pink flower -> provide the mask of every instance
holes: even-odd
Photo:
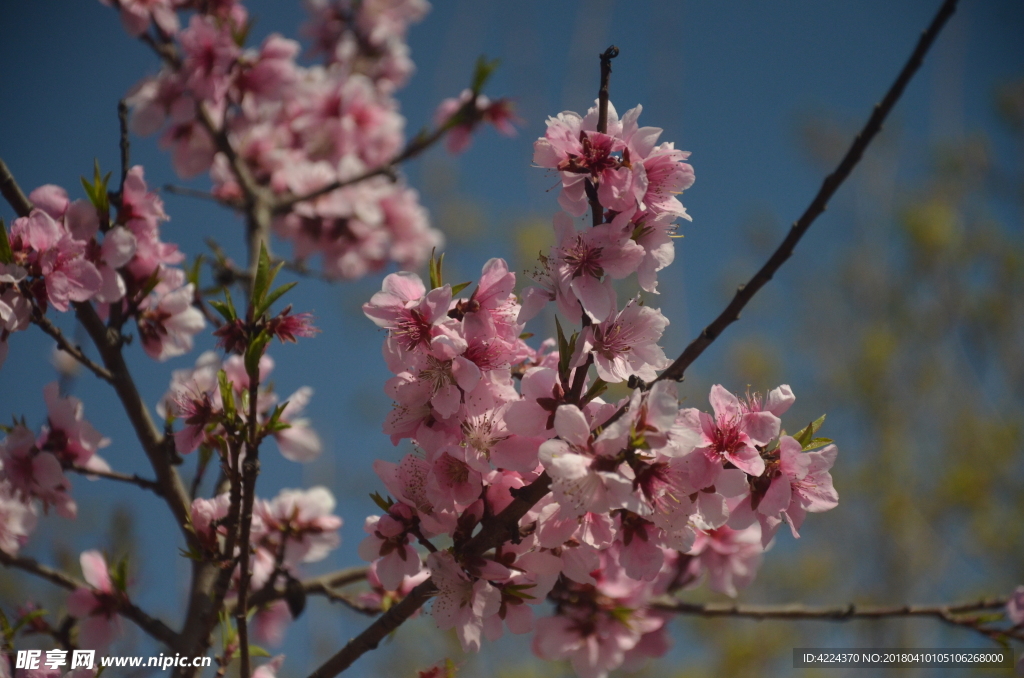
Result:
[[[483,619],[497,613],[501,605],[501,593],[485,579],[471,579],[455,561],[454,557],[445,550],[430,554],[427,564],[432,579],[438,590],[432,609],[432,614],[440,630],[455,629],[465,652],[479,651],[483,627]]]
[[[751,476],[760,477],[764,471],[765,465],[756,446],[765,446],[778,435],[781,423],[777,416],[769,412],[752,412],[744,410],[737,398],[718,384],[711,388],[710,400],[714,411],[714,416],[694,410],[684,410],[681,414],[690,427],[700,431],[702,440],[691,456],[693,481],[701,487],[707,487],[714,484],[715,479],[721,470],[723,461],[728,461]]]
[[[217,25],[213,20],[200,14],[194,14],[191,19],[187,28],[180,33],[179,40],[184,57],[182,62],[181,73],[187,86],[197,98],[209,100],[218,105],[226,93],[229,83],[229,73],[239,55],[240,51],[231,34],[231,24]]]
[[[84,419],[84,407],[81,400],[73,396],[64,397],[60,395],[58,382],[52,382],[44,387],[44,397],[48,410],[48,426],[44,426],[37,443],[38,449],[53,453],[64,463],[92,469],[97,461],[102,467],[107,465],[94,456],[97,450],[109,445],[110,441],[95,430],[89,422]]]
[[[405,351],[430,349],[434,340],[443,337],[436,326],[446,318],[451,298],[451,285],[432,290],[428,293],[420,278],[412,273],[401,272],[385,276],[381,292],[374,294],[370,301],[363,305],[363,311],[376,325],[389,330],[389,336],[393,337]]]
[[[820,450],[803,453],[799,441],[789,436],[783,436],[779,441],[777,461],[771,462],[762,478],[754,484],[755,489],[750,498],[738,507],[736,519],[729,523],[737,528],[751,519],[746,517],[748,510],[761,522],[763,544],[767,546],[784,520],[789,523],[794,537],[799,537],[798,531],[808,512],[822,512],[830,510],[838,505],[838,497],[829,472],[835,461],[838,452],[836,445],[829,445]]]
[[[615,462],[609,457],[596,458],[594,448],[600,444],[603,433],[596,440],[592,439],[589,425],[583,413],[575,405],[560,405],[555,413],[555,429],[559,437],[544,442],[539,448],[539,458],[552,479],[552,492],[557,502],[566,510],[581,515],[587,512],[603,514],[618,508],[626,508],[638,512],[646,512],[633,488],[632,481],[620,471],[621,462]]]
[[[282,644],[288,626],[293,620],[287,602],[283,600],[277,600],[266,607],[256,612],[253,621],[253,636],[259,644],[277,648]]]
[[[708,585],[714,591],[735,597],[739,588],[744,588],[752,582],[756,575],[761,562],[764,549],[761,544],[760,530],[756,524],[738,531],[724,526],[716,529],[697,533],[696,540],[689,554],[695,556],[690,565],[695,577],[706,571],[708,575]]]
[[[79,633],[78,642],[80,647],[104,651],[122,630],[117,612],[119,593],[114,589],[104,557],[99,551],[92,550],[81,553],[80,561],[84,577],[91,588],[79,588],[72,592],[68,598],[67,605],[69,614],[79,619]]]
[[[11,556],[17,555],[19,550],[28,540],[37,523],[37,511],[33,505],[25,502],[3,476],[3,465],[0,461],[0,550]]]
[[[584,353],[593,352],[595,365],[600,378],[609,383],[625,381],[634,375],[646,381],[653,381],[657,375],[656,371],[666,367],[671,363],[658,343],[669,321],[659,310],[640,305],[637,298],[629,301],[624,309],[602,323],[584,328],[582,337]]]
[[[283,456],[291,461],[306,463],[315,460],[322,453],[322,443],[317,433],[310,425],[310,420],[298,417],[308,403],[314,391],[309,387],[301,387],[287,399],[287,405],[281,415],[280,421],[290,424],[288,428],[274,432],[273,435]]]
[[[1017,587],[1007,602],[1006,612],[1008,619],[1015,625],[1024,624],[1024,585]]]
[[[604,224],[577,232],[569,215],[561,212],[554,217],[556,244],[552,249],[550,263],[558,297],[565,300],[562,310],[575,308],[577,299],[594,322],[604,322],[614,310],[614,292],[609,283],[611,279],[621,279],[636,271],[644,256],[644,250],[628,236],[618,223]],[[577,311],[568,317],[578,315]]]
[[[284,562],[286,567],[292,568],[301,563],[317,562],[326,558],[329,553],[340,545],[341,539],[338,531],[342,525],[342,519],[333,514],[336,503],[333,494],[325,487],[317,486],[307,490],[293,489],[281,490],[273,500],[259,503],[257,512],[262,520],[265,530],[269,533],[279,533],[273,543],[273,549],[279,549],[280,539],[287,539]]]
[[[414,513],[407,505],[399,503],[394,505],[389,512],[383,516],[368,516],[364,524],[364,530],[369,535],[359,544],[359,555],[365,561],[374,563],[376,574],[385,590],[390,591],[398,590],[405,578],[417,576],[421,569],[420,557],[409,543],[412,538],[408,531],[415,523]]]
[[[35,497],[42,501],[45,509],[52,505],[61,516],[72,519],[77,516],[77,505],[68,493],[71,486],[64,474],[60,462],[53,453],[40,451],[36,446],[34,434],[23,425],[17,424],[0,444],[0,461],[3,465],[3,473],[15,491],[26,497]]]
[[[183,274],[176,268],[168,272],[178,274],[170,279],[170,284],[163,289],[159,286],[153,295],[144,300],[140,307],[137,323],[144,350],[152,358],[161,361],[184,354],[191,350],[193,345],[193,336],[204,328],[205,321],[201,312],[193,306],[194,294],[194,285],[190,283],[174,288],[174,283],[183,282]]]
[[[161,31],[169,35],[174,35],[180,27],[175,9],[178,2],[174,0],[120,0],[118,4],[120,11],[120,17],[125,30],[132,36],[140,36],[148,30],[151,20],[158,26]],[[110,5],[112,0],[100,0],[103,4]]]

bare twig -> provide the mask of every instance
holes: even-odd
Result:
[[[164,184],[161,189],[165,192],[176,195],[195,198],[213,202],[238,210],[243,209],[244,205],[235,201],[220,197],[208,192],[183,186],[179,186],[172,184]]]
[[[130,166],[130,146],[128,122],[128,107],[125,100],[121,99],[118,103],[118,113],[120,137],[119,144],[120,155],[121,173],[119,193],[120,198],[123,199],[125,182],[127,177]]]
[[[159,495],[161,492],[160,484],[155,481],[143,478],[135,474],[127,474],[111,471],[95,470],[77,466],[71,466],[67,469],[82,475],[112,480],[136,485],[142,488],[153,492]]]
[[[725,310],[692,341],[675,361],[656,380],[681,380],[687,367],[732,323],[739,319],[740,312],[791,255],[796,245],[819,215],[826,210],[828,202],[857,164],[866,148],[881,129],[884,121],[899,99],[907,85],[922,63],[924,57],[945,24],[955,11],[958,0],[945,0],[928,27],[921,36],[915,49],[881,102],[876,105],[869,119],[835,170],[827,176],[817,194],[803,214],[792,226],[787,236],[764,265],[745,285],[741,285]]]
[[[238,588],[238,603],[235,616],[240,646],[240,676],[251,676],[247,620],[248,600],[250,577],[249,564],[251,528],[256,482],[260,471],[259,452],[260,442],[257,438],[257,411],[259,376],[258,367],[249,373],[249,408],[245,459],[243,463],[243,489],[240,534],[240,576]],[[282,535],[282,544],[286,543],[287,535]],[[281,554],[283,559],[284,548],[282,545]]]
[[[670,597],[663,597],[651,603],[653,609],[691,616],[744,618],[759,620],[772,619],[798,621],[802,620],[842,622],[858,619],[875,619],[917,617],[937,619],[945,623],[974,631],[990,638],[1014,633],[984,626],[979,617],[970,615],[1004,608],[1007,603],[1007,598],[988,598],[970,602],[934,605],[877,606],[850,604],[845,606],[823,607],[811,607],[799,604],[771,605],[742,605],[731,603],[689,603],[676,600]]]
[[[32,295],[23,293],[23,297],[30,301],[32,308],[31,322],[37,326],[45,333],[55,340],[59,349],[71,356],[101,379],[108,382],[112,382],[113,378],[110,372],[87,357],[79,346],[70,342],[56,325],[48,318],[44,314],[37,304]]]
[[[19,217],[27,217],[33,208],[32,204],[21,190],[10,171],[2,159],[0,159],[0,192]]]

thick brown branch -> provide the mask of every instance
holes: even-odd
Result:
[[[724,330],[729,325],[739,319],[740,312],[759,290],[770,280],[785,261],[791,256],[796,245],[816,219],[827,207],[828,202],[858,163],[869,144],[881,129],[884,121],[921,65],[924,57],[945,24],[955,11],[958,0],[945,0],[926,31],[922,34],[915,49],[881,102],[876,105],[869,119],[835,170],[827,176],[817,194],[803,214],[792,226],[787,236],[765,264],[745,285],[741,285],[725,310],[693,340],[671,366],[660,375],[657,380],[681,380],[685,371]]]
[[[179,636],[161,621],[152,617],[147,613],[132,603],[127,598],[120,597],[116,598],[118,614],[132,621],[148,634],[173,649],[178,649]],[[10,555],[0,549],[0,563],[7,567],[19,569],[46,580],[64,589],[72,590],[90,587],[86,584],[60,571],[42,564],[31,558]]]
[[[355,638],[312,673],[308,678],[331,678],[345,670],[357,659],[365,653],[376,648],[380,642],[425,604],[436,591],[432,581],[428,579],[413,589],[405,598],[382,615]]]

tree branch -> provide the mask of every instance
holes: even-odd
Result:
[[[136,485],[143,489],[148,490],[160,495],[161,491],[160,485],[155,481],[143,478],[135,474],[130,475],[112,471],[95,470],[77,466],[71,466],[67,469],[85,476],[102,478]]]
[[[153,617],[132,603],[126,597],[116,596],[118,614],[132,621],[146,633],[175,650],[179,647],[179,636],[163,622]],[[7,567],[19,569],[46,580],[62,588],[72,591],[79,588],[91,588],[86,584],[60,571],[42,564],[31,558],[11,555],[0,549],[0,563]]]
[[[827,207],[828,202],[861,159],[863,152],[881,129],[884,121],[921,65],[926,54],[945,24],[955,11],[958,0],[945,0],[928,27],[921,36],[915,49],[881,102],[876,105],[869,119],[835,170],[827,176],[817,194],[803,214],[792,226],[789,233],[765,264],[746,284],[740,286],[732,300],[722,313],[693,340],[676,360],[655,380],[681,380],[685,371],[724,330],[729,325],[739,319],[740,312],[759,290],[770,280],[785,261],[791,256],[796,245],[816,219]]]
[[[327,591],[356,582],[364,580],[368,568],[363,565],[339,570],[323,575],[305,580],[300,583],[305,594],[317,594],[326,595]],[[261,606],[285,597],[287,591],[265,587],[253,593],[248,602],[250,608]]]
[[[22,296],[30,301],[32,308],[31,322],[36,325],[46,334],[55,340],[59,349],[71,356],[101,379],[110,383],[114,382],[110,372],[87,357],[79,346],[73,344],[64,336],[62,332],[40,309],[32,295],[23,292]]]
[[[770,605],[742,605],[731,603],[686,603],[666,596],[652,602],[650,607],[657,610],[692,616],[745,618],[757,620],[773,619],[797,621],[806,620],[833,622],[842,622],[858,619],[874,619],[917,617],[934,618],[951,625],[969,629],[991,638],[998,635],[1006,635],[1006,630],[984,627],[978,617],[965,615],[1004,608],[1007,603],[1007,598],[988,598],[969,602],[935,605],[880,606],[851,604],[843,606],[823,607],[811,607],[800,604]]]
[[[21,190],[10,171],[2,159],[0,159],[0,192],[19,217],[27,217],[33,208],[32,204]]]
[[[157,427],[140,395],[122,354],[122,340],[120,332],[115,328],[108,328],[98,316],[94,307],[89,302],[78,302],[74,304],[76,315],[97,347],[104,364],[111,374],[113,386],[157,476],[156,482],[188,544],[198,547],[196,536],[189,528],[191,503],[187,490],[171,460],[169,445],[173,444],[173,438],[165,438]]]

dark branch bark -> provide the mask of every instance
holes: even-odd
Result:
[[[915,49],[881,102],[876,105],[869,119],[835,170],[827,176],[817,194],[803,214],[791,227],[790,232],[765,264],[745,285],[741,285],[725,310],[692,341],[675,361],[656,380],[681,380],[685,371],[726,328],[738,319],[741,311],[759,290],[770,280],[785,261],[791,256],[796,245],[816,219],[827,207],[828,202],[858,163],[869,144],[881,129],[884,121],[899,99],[907,85],[922,63],[924,57],[945,24],[955,11],[958,0],[945,0],[927,29],[921,36]]]
[[[0,158],[0,192],[19,217],[27,217],[30,213],[33,207],[32,203],[28,199],[18,185],[6,164]]]

